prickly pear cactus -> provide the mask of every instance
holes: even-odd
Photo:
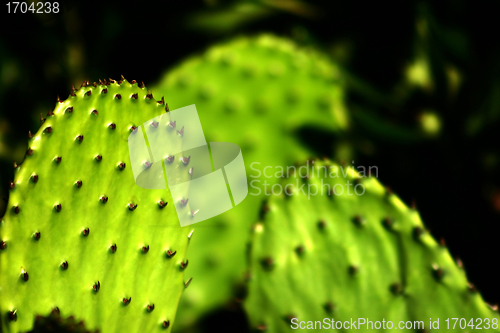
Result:
[[[7,211],[0,224],[0,307],[2,332],[26,331],[32,329],[35,315],[46,315],[53,311],[84,321],[88,329],[98,329],[102,332],[150,332],[171,330],[179,300],[186,286],[183,275],[188,262],[185,255],[191,228],[180,228],[169,190],[143,189],[135,184],[127,141],[130,133],[145,122],[165,112],[166,106],[163,100],[156,101],[144,86],[123,80],[116,82],[112,80],[92,84],[85,83],[64,101],[58,101],[56,108],[48,114],[40,129],[29,139],[29,148],[22,164],[16,168],[11,186]],[[149,162],[145,159],[144,168],[149,168]]]
[[[392,194],[382,187],[375,177],[364,177],[368,172],[358,173],[351,167],[341,167],[328,161],[313,161],[299,170],[274,188],[265,206],[266,213],[263,219],[254,225],[247,299],[244,306],[254,329],[270,332],[288,332],[292,329],[342,329],[341,324],[348,321],[345,332],[355,328],[364,331],[390,331],[391,320],[395,329],[401,329],[398,322],[403,321],[403,326],[421,332],[462,332],[480,328],[489,332],[499,332],[499,315],[485,304],[480,295],[468,281],[461,264],[454,261],[445,246],[437,243],[425,229],[417,210],[408,207]],[[423,321],[417,328],[415,321]],[[369,319],[373,324],[363,323]],[[457,323],[450,318],[459,318]],[[439,318],[439,330],[436,322]],[[356,326],[350,326],[353,320]]]
[[[336,133],[343,131],[348,127],[348,120],[344,109],[342,81],[338,68],[323,55],[313,50],[301,48],[289,40],[268,35],[249,38],[243,37],[211,48],[201,55],[186,60],[179,66],[168,72],[154,89],[167,97],[170,107],[176,108],[195,103],[207,141],[227,141],[237,143],[241,148],[248,175],[264,181],[265,175],[257,175],[267,166],[288,165],[311,156],[309,150],[298,138],[298,130],[308,126]],[[196,225],[196,242],[190,248],[189,256],[195,264],[191,273],[195,281],[181,301],[177,328],[181,329],[199,319],[203,313],[234,300],[238,284],[243,282],[245,266],[244,256],[250,225],[257,220],[259,207],[263,197],[258,193],[262,186],[254,182],[246,199],[236,207],[220,216]]]

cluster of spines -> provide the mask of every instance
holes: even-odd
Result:
[[[120,80],[116,81],[112,79],[106,80],[98,80],[99,83],[95,82],[91,85],[88,79],[83,82],[80,88],[84,88],[90,86],[97,88],[97,85],[107,86],[113,83],[120,85],[126,80],[122,75]],[[116,165],[117,169],[121,171],[125,169],[126,163],[120,160]],[[168,104],[165,103],[163,95],[161,100],[157,101],[158,105],[165,105],[165,111],[169,112]],[[43,133],[48,134],[52,133],[53,130],[52,126],[48,126],[43,129]],[[75,141],[82,143],[84,139],[84,135],[80,134],[75,137]],[[21,208],[17,204],[12,207],[15,214],[19,214]],[[55,203],[54,208],[58,213],[62,208],[62,203]],[[127,206],[130,210],[134,210],[137,208],[137,204],[132,203],[128,203]],[[165,207],[168,203],[160,199],[157,203],[161,208]],[[32,147],[28,147],[26,154],[28,156],[33,155],[34,151]],[[98,162],[102,161],[103,157],[100,153],[93,157]],[[72,113],[74,107],[70,106],[65,109],[64,113]],[[62,159],[62,156],[56,156],[53,160],[57,163],[61,163]],[[73,84],[70,96],[76,97],[76,90]],[[33,173],[32,180],[34,183],[38,182],[38,175]],[[108,199],[107,195],[99,198],[104,204]],[[10,189],[14,189],[16,185],[14,181],[10,181]],[[145,99],[153,99],[152,93],[148,92]],[[46,121],[42,114],[40,116],[41,126]],[[112,123],[107,126],[112,129],[116,129],[116,124]],[[13,164],[15,169],[18,168],[22,164],[17,164],[14,160]],[[131,94],[131,99],[137,99],[139,95],[135,94]],[[54,116],[54,111],[49,111],[46,116]],[[79,189],[82,185],[82,181],[80,180],[76,182]],[[142,89],[146,86],[143,82],[137,86]],[[92,110],[91,114],[96,115],[98,114],[98,110]],[[65,102],[57,96],[57,102],[60,103]],[[133,80],[129,83],[133,85],[138,82],[135,80]],[[107,88],[104,88],[101,93],[107,93]],[[194,168],[192,168],[188,171],[191,176]],[[88,96],[92,95],[90,89],[86,94]],[[121,100],[121,95],[117,94],[115,97]],[[136,126],[132,126],[130,130],[132,131],[136,129]],[[32,138],[33,136],[29,130],[29,138]],[[189,157],[186,162],[182,161],[186,164],[189,163]],[[179,132],[177,133],[183,134],[183,129]]]
[[[173,257],[178,252],[168,249],[165,254],[165,257],[169,259]],[[15,321],[17,318],[17,310],[11,310],[8,315],[11,320]],[[26,282],[28,281],[29,275],[27,271],[23,270],[21,272],[21,278]],[[100,282],[96,281],[92,287],[92,289],[96,294],[100,289]],[[62,270],[66,270],[70,267],[68,261],[64,261],[59,265]],[[40,240],[41,236],[41,232],[37,230],[32,236],[36,241]],[[143,254],[147,254],[149,251],[149,245],[143,245],[140,249]],[[81,233],[84,237],[88,237],[90,233],[90,228],[84,228]],[[117,246],[116,243],[109,247],[109,251],[114,254],[117,250]],[[185,262],[181,262],[179,266],[180,270],[184,270],[188,264],[188,260]],[[5,250],[7,247],[7,242],[1,240],[0,247],[1,250]],[[129,299],[123,298],[123,304],[128,305],[131,301],[131,297],[127,298]],[[147,306],[148,311],[150,312],[154,310],[154,303]],[[165,328],[169,327],[171,321],[164,321],[163,327]],[[190,284],[191,278],[185,284],[185,288]],[[192,232],[188,235],[189,239],[191,238]]]
[[[99,83],[95,82],[91,85],[88,79],[82,83],[80,89],[90,86],[97,88],[98,85],[103,86],[107,86],[113,83],[120,85],[126,80],[122,75],[120,80],[116,81],[112,79],[106,80],[98,80]],[[165,105],[165,111],[168,112],[169,110],[168,104],[165,103],[163,95],[160,100],[155,102],[159,105]],[[126,163],[120,160],[116,165],[117,169],[121,171],[125,169]],[[137,204],[132,203],[128,203],[127,206],[131,212],[137,208]],[[84,135],[80,134],[75,137],[75,141],[82,143],[84,139]],[[190,157],[183,157],[179,160],[185,165],[189,164]],[[51,126],[47,126],[43,131],[43,133],[51,134],[53,130]],[[161,199],[157,202],[161,209],[168,204]],[[64,113],[72,114],[74,108],[70,106],[65,109]],[[33,155],[34,151],[32,147],[28,147],[26,154],[28,156]],[[54,206],[57,212],[61,211],[62,207],[61,203],[56,203]],[[20,207],[16,204],[13,208],[13,211],[18,215],[20,211]],[[76,97],[76,90],[73,84],[70,97]],[[94,159],[99,162],[103,160],[103,156],[99,154],[94,157]],[[111,122],[108,126],[111,130],[116,130],[116,124]],[[62,156],[56,156],[54,159],[56,163],[60,163],[62,159]],[[174,160],[174,156],[167,156],[166,161],[170,163]],[[176,132],[181,136],[184,134],[184,126]],[[148,92],[145,98],[154,100],[151,92]],[[193,177],[194,168],[190,168],[187,173]],[[132,132],[135,131],[138,127],[133,125],[128,129]],[[42,125],[46,120],[41,113],[40,119]],[[138,99],[138,93],[131,95],[131,99]],[[176,121],[169,123],[172,128],[176,128]],[[54,111],[49,111],[46,116],[54,116]],[[92,110],[90,114],[98,115],[98,110]],[[107,94],[107,88],[103,88],[100,93]],[[141,89],[145,87],[143,82],[137,86]],[[86,97],[91,95],[91,89],[85,93]],[[60,103],[65,102],[57,96],[57,102]],[[38,182],[38,175],[34,175],[34,182]],[[121,99],[121,94],[116,94],[114,98]],[[10,182],[11,188],[12,190],[15,186],[14,182]],[[14,167],[15,169],[21,165],[14,162]],[[145,162],[146,167],[151,166],[151,162]],[[106,196],[104,201],[102,196],[101,200],[104,204],[108,199]],[[133,80],[129,83],[133,85],[137,83],[136,80]],[[191,211],[191,215],[195,215],[198,211]],[[151,126],[156,127],[159,125],[153,122]],[[29,138],[33,137],[30,130],[29,132]]]
[[[420,242],[421,238],[426,232],[421,226],[415,226],[412,230],[412,236],[415,241]],[[444,270],[436,264],[432,264],[432,274],[436,280],[441,281],[444,275]],[[275,263],[272,257],[266,257],[260,260],[262,266],[267,271],[271,270],[274,267]],[[350,220],[356,227],[362,227],[366,224],[366,220],[363,216],[358,214],[353,216]],[[389,231],[394,231],[394,219],[390,217],[386,217],[381,220],[381,224]],[[269,212],[268,201],[264,201],[261,206],[261,214],[260,219],[263,219],[265,215]],[[317,227],[320,232],[323,232],[327,227],[327,223],[325,219],[319,219],[317,223]],[[303,256],[305,249],[303,245],[297,245],[294,249],[298,256]],[[356,274],[359,270],[358,265],[350,265],[348,268],[348,272],[352,275]],[[462,268],[461,260],[457,257],[456,262],[458,267]],[[396,282],[390,286],[390,290],[401,288],[395,288],[395,286],[400,284]],[[254,230],[263,228],[258,222],[254,227]],[[385,194],[390,195],[393,193],[388,188]],[[440,239],[440,246],[445,246],[444,240]],[[356,178],[357,182],[361,182],[360,178]],[[412,205],[413,211],[415,209]]]
[[[126,208],[131,211],[134,211],[138,206],[138,204],[132,202],[126,203]],[[159,199],[154,203],[160,207],[158,208],[163,208],[167,206],[168,202],[164,201],[163,199]],[[63,207],[61,202],[55,202],[52,208],[57,212],[60,212]],[[15,214],[19,214],[21,210],[20,204],[15,204],[12,206],[12,210]],[[127,165],[123,162],[118,162],[116,167],[119,171],[123,171]],[[97,199],[104,204],[108,202],[109,198],[107,195],[102,195]],[[38,183],[40,177],[35,173],[33,173],[30,178],[33,183]],[[79,189],[83,186],[83,181],[78,179],[72,185]],[[16,187],[16,183],[12,180],[9,185],[10,190],[14,190]],[[93,158],[99,162],[103,159],[102,155],[97,155]],[[63,157],[58,156],[54,159],[57,163],[61,163]],[[193,167],[187,172],[192,176],[193,171]]]

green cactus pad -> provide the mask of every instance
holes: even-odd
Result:
[[[357,329],[367,332],[380,331],[375,327],[359,326],[359,317],[373,321],[392,321],[396,330],[400,321],[423,321],[427,332],[441,331],[452,332],[473,331],[470,326],[460,328],[459,322],[453,330],[451,318],[464,318],[469,325],[472,318],[474,327],[482,322],[483,331],[498,332],[498,313],[489,308],[480,295],[468,282],[463,268],[453,260],[445,246],[436,242],[425,229],[417,210],[408,207],[381,185],[375,177],[366,177],[365,169],[361,175],[350,166],[342,168],[328,161],[317,161],[309,163],[309,179],[301,178],[308,173],[294,174],[273,189],[276,195],[270,195],[263,220],[254,225],[252,246],[250,252],[250,269],[247,300],[243,303],[253,329],[271,332],[289,332],[303,321],[302,328],[321,328],[315,321],[323,322],[324,318],[350,322],[358,320]],[[439,317],[440,330],[432,329],[429,324],[430,318],[435,322]],[[446,318],[450,318],[450,329],[446,328]],[[318,189],[318,195],[307,195],[314,192]],[[490,325],[488,331],[486,323],[487,317]]]
[[[240,145],[248,176],[258,176],[251,166],[255,161],[254,168],[262,171],[265,166],[289,165],[309,157],[311,153],[297,135],[299,130],[308,126],[335,133],[345,130],[349,126],[343,99],[342,78],[336,65],[330,62],[326,56],[316,51],[297,46],[292,41],[267,34],[251,38],[243,37],[212,47],[201,55],[190,58],[169,72],[154,89],[165,95],[171,107],[176,108],[191,104],[196,104],[207,141],[233,142]],[[182,298],[177,323],[181,332],[185,325],[191,324],[203,314],[234,299],[234,291],[239,282],[243,283],[245,267],[245,247],[248,240],[248,230],[258,217],[258,212],[263,196],[257,194],[258,190],[250,187],[248,196],[241,204],[220,216],[196,225],[196,240],[190,248],[189,256],[196,264],[191,272],[194,278],[194,283]],[[257,179],[265,180],[263,175]]]
[[[139,188],[134,181],[127,140],[132,130],[147,121],[165,112],[166,106],[163,99],[157,103],[145,87],[123,80],[116,82],[111,80],[92,84],[85,83],[64,101],[58,101],[55,110],[49,113],[38,132],[30,138],[28,151],[23,162],[15,171],[15,178],[12,182],[7,210],[0,226],[0,238],[2,242],[0,253],[0,307],[2,332],[26,331],[32,329],[35,315],[46,315],[56,308],[65,317],[72,315],[83,321],[88,329],[98,329],[102,332],[150,332],[171,330],[179,301],[185,287],[183,271],[187,263],[185,256],[191,227],[180,228],[169,190],[155,190]]]

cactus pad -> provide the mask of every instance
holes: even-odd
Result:
[[[165,112],[166,106],[163,100],[156,101],[144,86],[123,79],[118,82],[111,80],[92,84],[85,83],[65,100],[59,100],[53,112],[49,112],[40,129],[29,139],[29,148],[22,164],[16,168],[11,187],[7,211],[0,224],[0,307],[2,332],[26,331],[32,329],[35,316],[48,314],[55,310],[65,317],[72,315],[85,322],[87,329],[103,332],[153,332],[171,329],[180,297],[185,287],[183,272],[187,265],[185,256],[190,228],[180,228],[169,190],[143,189],[135,184],[127,141],[131,132],[145,122]]]
[[[423,321],[420,332],[446,331],[459,332],[470,330],[470,326],[460,328],[463,322],[447,329],[445,319],[464,318],[469,326],[471,318],[475,327],[481,320],[483,331],[498,332],[498,314],[486,305],[480,295],[468,282],[463,268],[453,260],[445,246],[436,242],[425,229],[417,211],[408,207],[386,189],[373,177],[363,177],[350,166],[342,168],[328,161],[315,161],[314,167],[310,163],[308,179],[294,173],[273,190],[276,195],[270,195],[263,220],[254,225],[252,247],[250,253],[250,269],[247,298],[244,305],[253,328],[270,332],[288,332],[302,323],[302,328],[320,328],[318,321],[333,319],[337,321],[357,321],[357,329],[368,332],[380,330],[371,326],[359,326],[359,318],[369,319],[376,325],[375,321],[392,321],[396,330],[400,321]],[[430,328],[430,317],[435,322],[439,317],[440,331]],[[489,319],[489,330],[485,321]]]

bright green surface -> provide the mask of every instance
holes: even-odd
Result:
[[[423,321],[428,332],[472,332],[471,328],[461,329],[458,323],[455,329],[446,329],[446,318],[474,319],[474,327],[478,324],[477,318],[483,318],[483,332],[499,332],[499,329],[486,329],[485,318],[498,320],[499,316],[484,303],[479,293],[469,290],[465,273],[454,261],[445,247],[439,244],[426,232],[417,211],[409,208],[393,194],[388,194],[376,178],[360,178],[366,191],[363,195],[347,195],[347,186],[353,194],[353,173],[345,179],[339,167],[338,177],[328,169],[329,177],[324,178],[324,169],[317,166],[337,166],[327,161],[315,161],[314,174],[307,182],[299,177],[299,187],[305,183],[304,194],[297,190],[297,178],[293,175],[282,182],[293,195],[271,195],[267,204],[269,210],[261,221],[254,225],[252,248],[250,252],[250,274],[248,296],[244,303],[252,327],[272,332],[291,332],[291,317],[303,321],[321,321],[325,318],[346,321],[368,318],[372,321],[391,320],[396,328],[400,321]],[[440,321],[440,330],[429,330],[429,318]],[[309,183],[312,193],[323,186],[324,194],[307,197]],[[338,195],[326,196],[328,188],[328,184],[337,191]],[[380,331],[375,329],[357,326],[364,332]],[[358,193],[362,193],[362,187],[357,187]],[[275,193],[280,193],[276,186]]]
[[[131,128],[165,112],[164,106],[146,97],[147,89],[124,81],[120,86],[116,83],[81,88],[66,100],[57,104],[53,115],[49,116],[28,144],[33,151],[15,171],[15,188],[10,191],[8,210],[0,225],[0,238],[7,243],[6,249],[0,251],[0,308],[2,329],[6,332],[26,331],[32,328],[35,314],[47,314],[56,306],[63,316],[73,315],[79,320],[84,320],[88,329],[98,328],[103,332],[151,332],[163,330],[162,323],[168,319],[171,329],[180,297],[184,289],[184,279],[180,264],[185,258],[190,227],[180,228],[169,190],[152,190],[140,188],[135,184],[131,169],[127,140]],[[17,310],[17,322],[8,322],[7,312]],[[23,270],[29,273],[29,281],[23,281],[20,277]],[[178,251],[174,257],[166,258],[166,250]],[[167,206],[160,210],[158,200],[168,202]],[[68,261],[68,270],[63,270],[60,266],[64,261]],[[32,234],[40,231],[40,240],[34,240]],[[96,293],[92,288],[97,281],[101,286]],[[122,299],[131,297],[131,303],[125,306]],[[114,243],[118,247],[113,254],[109,249]],[[154,310],[149,313],[146,307],[154,303]],[[138,205],[135,210],[129,210],[128,204]],[[81,232],[89,227],[89,234],[85,237]],[[102,196],[109,197],[106,203],[99,201]],[[150,246],[147,253],[142,252],[142,246]],[[117,167],[122,162],[126,164],[122,171]],[[33,182],[33,174],[38,175],[38,182]],[[102,161],[95,160],[96,155],[102,155]],[[58,156],[62,157],[60,163],[53,160]],[[109,127],[112,122],[117,126],[114,130]],[[19,214],[15,214],[15,206],[19,206]],[[78,181],[83,182],[81,187],[74,185]],[[59,212],[53,207],[62,204]],[[82,142],[75,138],[83,134]],[[73,107],[71,114],[67,107]],[[50,126],[52,131],[45,130]]]
[[[342,83],[338,68],[323,55],[315,51],[299,47],[289,40],[267,35],[251,38],[240,38],[211,48],[201,55],[189,59],[167,73],[154,90],[164,95],[172,110],[191,104],[196,105],[207,141],[226,141],[238,144],[241,148],[248,176],[258,176],[258,172],[250,168],[253,162],[260,162],[253,166],[261,171],[266,166],[293,165],[296,161],[309,157],[311,153],[300,140],[297,134],[299,129],[310,126],[332,132],[338,132],[348,127],[348,120],[344,108]],[[189,256],[193,263],[192,270],[193,282],[181,300],[177,329],[181,331],[188,325],[192,324],[208,311],[234,300],[236,284],[243,282],[246,264],[244,255],[250,225],[257,220],[263,195],[256,195],[257,189],[249,188],[249,195],[241,204],[218,217],[196,224],[196,240],[190,247]],[[262,176],[261,181],[267,180]]]

